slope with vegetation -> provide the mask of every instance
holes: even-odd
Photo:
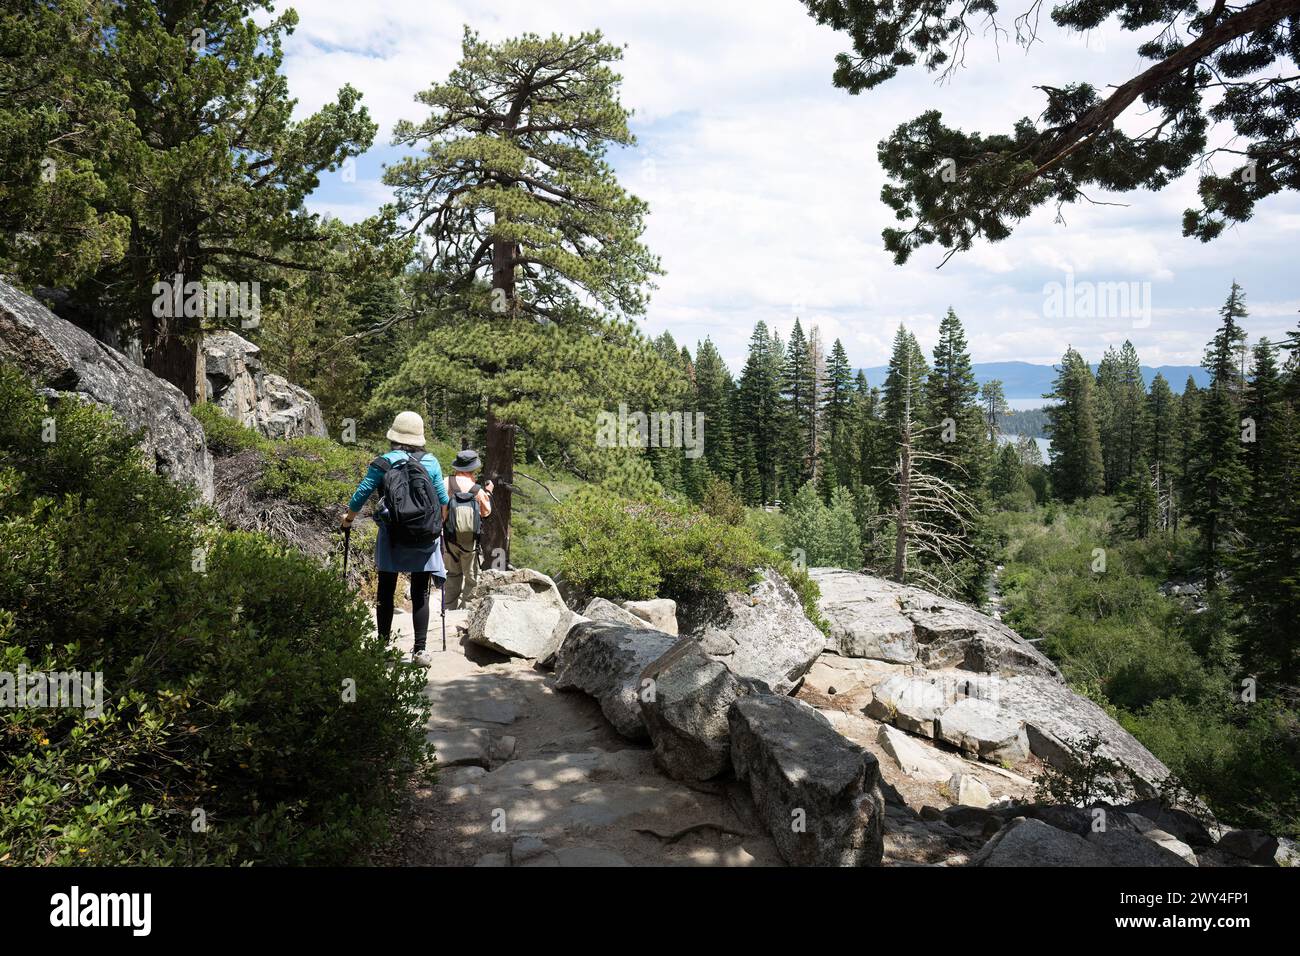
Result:
[[[422,681],[376,638],[366,607],[339,583],[337,570],[258,535],[224,530],[196,505],[192,494],[145,469],[132,436],[105,413],[69,397],[49,402],[10,369],[0,369],[0,619],[0,669],[9,675],[72,672],[102,675],[103,714],[67,708],[5,707],[0,713],[0,858],[11,864],[338,863],[349,861],[386,833],[395,798],[427,756],[419,727]]]

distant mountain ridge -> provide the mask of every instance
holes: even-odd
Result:
[[[1002,380],[1005,396],[1009,399],[1025,399],[1038,398],[1051,390],[1056,371],[1054,366],[1017,361],[973,363],[976,380],[981,384],[994,379]],[[1190,374],[1199,387],[1205,387],[1209,381],[1209,374],[1199,366],[1171,365],[1153,367],[1142,365],[1141,370],[1145,383],[1148,388],[1157,373],[1162,374],[1175,393],[1181,393],[1187,378]],[[887,372],[886,366],[862,369],[871,386],[883,386]]]

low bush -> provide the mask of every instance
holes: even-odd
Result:
[[[371,450],[353,445],[342,445],[327,438],[315,437],[301,437],[278,443],[268,457],[267,466],[259,485],[266,494],[280,496],[297,503],[318,507],[336,508],[347,502],[375,455]]]
[[[686,603],[711,594],[741,591],[757,580],[757,569],[770,565],[782,573],[795,589],[811,619],[825,627],[816,609],[817,587],[804,570],[793,567],[788,559],[761,544],[745,526],[729,524],[690,506],[666,500],[652,502],[622,498],[604,491],[575,492],[556,512],[562,550],[560,574],[580,591],[613,599],[634,600],[660,596]]]
[[[272,443],[253,429],[245,426],[229,417],[215,406],[205,402],[199,402],[192,407],[191,413],[203,427],[209,449],[214,455],[223,456],[251,449],[266,451],[270,449]]]
[[[570,497],[557,512],[562,549],[561,574],[571,584],[589,593],[615,599],[643,599],[659,596],[685,601],[705,594],[741,590],[754,580],[754,569],[762,565],[769,555],[742,529],[732,526],[699,511],[667,500],[653,502],[630,500],[605,491],[584,490]]]
[[[1290,835],[1300,832],[1300,722],[1293,704],[1275,688],[1261,687],[1257,702],[1240,701],[1242,675],[1230,607],[1218,597],[1209,597],[1205,608],[1191,609],[1160,593],[1161,582],[1184,575],[1195,551],[1195,538],[1185,530],[1134,541],[1117,532],[1117,513],[1112,500],[1098,498],[1069,505],[1052,505],[1031,513],[1001,513],[994,518],[1006,546],[1006,563],[999,580],[1005,603],[1004,621],[1027,637],[1044,639],[1038,646],[1057,662],[1074,689],[1101,704],[1225,822]]]
[[[404,781],[427,757],[421,731],[423,681],[374,636],[367,610],[329,568],[259,536],[200,525],[192,494],[145,470],[131,436],[105,413],[67,398],[50,405],[13,372],[0,368],[0,666],[5,674],[72,671],[102,675],[103,711],[23,705],[0,707],[0,858],[14,864],[343,863],[382,837]],[[46,418],[53,419],[56,441],[42,441]]]

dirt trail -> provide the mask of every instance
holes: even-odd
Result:
[[[428,730],[439,752],[440,772],[437,786],[413,789],[404,829],[382,862],[417,865],[554,866],[579,865],[783,865],[775,847],[757,820],[748,794],[734,784],[691,787],[662,775],[653,764],[651,748],[628,742],[613,731],[593,700],[582,693],[555,691],[551,675],[526,661],[504,657],[461,641],[465,611],[447,612],[447,652],[442,652],[437,617],[431,621],[429,646],[434,655],[426,691],[432,707]],[[409,652],[413,642],[411,615],[399,611],[393,623],[398,646]]]

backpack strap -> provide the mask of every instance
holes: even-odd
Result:
[[[391,462],[385,457],[381,455],[372,461],[370,467],[375,467],[385,474],[393,467],[393,463]]]

